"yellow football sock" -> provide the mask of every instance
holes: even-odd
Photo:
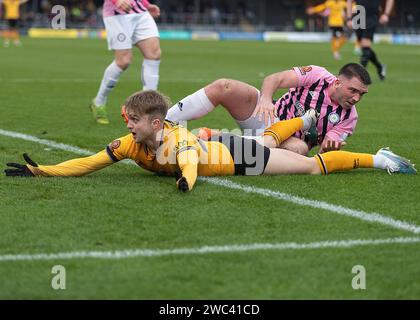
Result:
[[[12,34],[12,38],[14,41],[18,41],[20,38],[19,32],[17,31],[13,31]]]
[[[10,32],[9,30],[5,30],[3,33],[3,36],[4,40],[10,40]]]
[[[302,129],[304,122],[302,118],[294,118],[292,119],[278,122],[268,128],[264,132],[264,136],[268,135],[273,137],[275,139],[277,147],[284,141],[294,134],[296,132]]]
[[[373,168],[373,155],[364,153],[355,153],[343,151],[333,151],[321,154],[317,154],[315,157],[321,170],[322,174],[326,174],[331,173],[337,171],[347,171],[358,168]]]
[[[331,43],[331,48],[333,53],[338,52],[339,50],[340,45],[339,44],[339,39],[337,38],[332,38]]]
[[[337,51],[338,50],[342,47],[343,47],[343,46],[346,42],[346,38],[345,36],[341,36],[338,40],[338,47]]]

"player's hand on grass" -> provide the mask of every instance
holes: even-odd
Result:
[[[132,9],[131,0],[114,0],[115,5],[120,9],[126,11],[124,12],[128,12]]]
[[[335,151],[340,150],[344,145],[345,147],[346,143],[345,141],[337,141],[328,139],[324,139],[324,140],[321,145],[319,152],[320,153],[328,152],[331,151]]]
[[[267,99],[262,97],[261,98],[255,109],[253,115],[252,113],[253,118],[258,116],[258,121],[264,121],[265,125],[268,126],[269,124],[269,119],[271,122],[271,124],[273,124],[275,119],[275,115],[274,113],[275,107],[273,104],[271,99]]]
[[[34,175],[28,167],[27,165],[16,163],[7,163],[6,165],[13,168],[4,169],[6,176],[14,176],[29,177],[33,177]],[[38,165],[25,153],[24,152],[23,157],[27,164],[28,164],[34,167],[38,167]]]
[[[160,8],[156,5],[150,4],[148,8],[147,6],[147,9],[154,19],[155,18],[156,18],[160,16]]]

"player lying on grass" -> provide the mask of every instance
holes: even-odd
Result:
[[[261,135],[265,129],[275,122],[290,119],[301,116],[309,109],[314,109],[321,114],[315,126],[306,134],[299,130],[295,134],[281,143],[280,147],[306,156],[309,150],[315,146],[320,145],[320,153],[328,151],[339,150],[345,143],[346,138],[354,132],[358,117],[356,105],[368,91],[368,87],[371,83],[370,75],[362,65],[351,63],[342,66],[337,77],[324,68],[317,66],[298,67],[269,75],[263,81],[261,92],[255,87],[240,81],[229,79],[219,79],[181,100],[169,109],[166,119],[177,122],[192,120],[203,117],[214,109],[217,105],[222,105],[236,121],[240,128],[252,132],[245,135]],[[290,90],[276,101],[272,101],[274,93],[283,87]]]
[[[11,168],[5,170],[6,176],[82,176],[98,170],[124,159],[132,159],[142,168],[154,172],[177,177],[176,184],[178,189],[185,192],[192,189],[198,176],[260,175],[299,174],[323,174],[360,168],[375,168],[402,173],[417,173],[413,165],[407,160],[384,148],[378,151],[375,155],[340,151],[327,152],[310,158],[282,149],[275,148],[270,149],[252,139],[248,139],[230,134],[215,136],[209,141],[200,140],[185,128],[164,119],[169,105],[168,98],[155,91],[149,90],[133,94],[126,100],[125,105],[129,134],[110,143],[105,150],[91,156],[67,161],[56,165],[38,165],[24,153],[27,164],[7,163]],[[278,145],[298,130],[307,131],[318,116],[314,110],[310,110],[301,117],[276,123],[264,132],[264,141]]]

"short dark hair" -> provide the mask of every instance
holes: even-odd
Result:
[[[348,63],[341,68],[338,75],[342,75],[349,79],[352,79],[353,77],[357,77],[362,83],[366,85],[370,85],[372,83],[371,78],[368,72],[362,65],[355,63]]]
[[[129,96],[125,102],[126,111],[132,111],[136,114],[141,115],[147,115],[151,117],[159,118],[163,120],[165,118],[170,105],[170,100],[164,95],[159,92],[152,90],[147,90],[143,91],[140,91],[133,94],[130,97]]]

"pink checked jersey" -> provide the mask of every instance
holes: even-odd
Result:
[[[117,15],[133,14],[138,13],[145,12],[150,4],[147,0],[131,0],[132,9],[128,12],[124,12],[126,11],[119,9],[116,5],[116,0],[104,0],[103,11],[103,17],[107,17]]]
[[[278,100],[275,104],[277,115],[280,120],[290,119],[296,117],[301,116],[310,108],[316,109],[320,114],[317,124],[318,136],[318,144],[321,144],[326,136],[330,139],[337,141],[344,141],[347,137],[353,133],[357,122],[358,114],[354,105],[350,109],[346,109],[331,100],[328,93],[328,88],[337,78],[324,68],[312,65],[304,67],[294,67],[293,69],[296,73],[298,77],[298,87],[292,88]],[[307,138],[301,132],[297,132],[295,136],[308,142]]]

